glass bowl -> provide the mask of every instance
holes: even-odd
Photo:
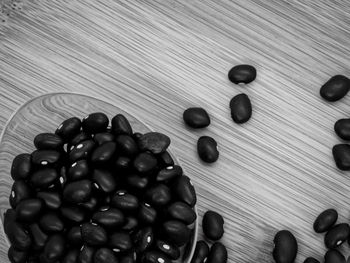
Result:
[[[3,213],[10,207],[9,202],[9,197],[13,181],[10,175],[10,171],[13,158],[20,153],[31,152],[35,149],[33,142],[34,137],[39,133],[46,132],[54,132],[59,124],[64,120],[70,117],[75,116],[81,118],[93,112],[103,112],[107,114],[110,119],[115,115],[119,113],[123,114],[130,122],[134,131],[145,133],[151,131],[150,127],[145,124],[141,121],[119,108],[102,100],[84,95],[72,93],[53,93],[37,97],[27,102],[16,111],[10,117],[3,130],[0,139],[0,161],[1,165],[0,170],[0,217],[3,223]],[[182,262],[189,263],[193,255],[197,239],[198,229],[198,215],[195,222],[192,226],[192,237],[187,247],[183,249],[182,257],[176,262]],[[4,232],[3,225],[1,223],[0,238],[0,263],[8,263],[7,251],[10,245]],[[176,158],[169,150],[176,163],[178,163]],[[197,215],[196,206],[195,211]]]

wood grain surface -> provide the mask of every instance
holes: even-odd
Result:
[[[198,206],[200,217],[208,208],[220,212],[225,218],[225,235],[222,241],[228,248],[229,262],[272,262],[273,235],[280,229],[291,229],[298,239],[299,251],[296,262],[303,262],[306,256],[314,256],[321,260],[326,250],[323,241],[323,235],[315,234],[312,229],[313,220],[324,208],[335,207],[339,213],[339,222],[349,222],[349,188],[350,184],[349,173],[336,170],[331,153],[332,146],[341,141],[334,135],[333,124],[339,118],[349,117],[349,97],[332,104],[320,100],[319,87],[334,74],[350,75],[350,18],[348,13],[350,3],[346,1],[302,1],[272,0],[268,1],[170,0],[143,1],[81,0],[47,1],[31,0],[3,8],[0,42],[0,129],[13,111],[30,98],[49,92],[74,91],[100,98],[121,108],[142,120],[155,130],[168,134],[172,140],[172,149],[195,184],[198,195]],[[237,125],[231,120],[228,106],[231,98],[242,91],[251,98],[253,106],[253,118],[245,125]],[[200,135],[211,135],[219,142],[220,158],[214,165],[207,165],[199,161],[196,152],[196,142]],[[207,129],[193,130],[186,128],[182,120],[183,110],[191,106],[205,107],[211,116],[212,124]],[[257,67],[258,75],[256,81],[248,85],[233,85],[227,78],[227,72],[233,65],[248,63]],[[349,247],[346,243],[341,250],[348,256]]]

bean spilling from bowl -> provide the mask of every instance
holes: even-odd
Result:
[[[148,263],[167,263],[180,258],[183,250],[191,241],[194,232],[196,193],[189,177],[185,176],[181,167],[175,164],[167,150],[170,144],[169,136],[156,132],[142,134],[133,132],[130,122],[120,113],[111,120],[111,128],[107,116],[103,113],[97,112],[89,115],[82,120],[75,117],[65,120],[54,133],[41,133],[34,138],[35,151],[31,154],[23,153],[14,158],[11,170],[11,175],[14,181],[9,199],[11,207],[4,215],[4,228],[11,244],[8,254],[11,263],[33,262],[50,263],[59,262],[68,263],[83,262],[104,263],[131,263],[135,262]]]

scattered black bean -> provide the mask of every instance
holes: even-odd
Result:
[[[138,152],[139,151],[138,146],[136,142],[133,138],[133,137],[127,134],[121,134],[116,137],[116,143],[118,150],[122,155],[126,156],[131,157],[135,156]]]
[[[139,206],[139,202],[137,197],[124,191],[118,191],[113,197],[111,201],[112,206],[113,206],[122,210],[123,211],[135,211],[137,210]]]
[[[64,143],[61,137],[55,134],[51,133],[40,133],[42,134],[38,134],[34,139],[34,143],[35,147],[39,150],[53,150],[60,151],[62,148]]]
[[[103,165],[111,160],[114,156],[116,149],[116,143],[114,142],[107,142],[103,144],[95,148],[96,149],[92,152],[91,161],[95,164],[99,164]]]
[[[66,201],[71,203],[76,204],[88,201],[90,199],[92,191],[92,186],[91,181],[87,180],[80,180],[78,181],[72,182],[68,184],[67,184],[63,190],[63,197]]]
[[[9,199],[10,204],[12,208],[16,208],[18,204],[22,201],[26,199],[28,199],[32,196],[32,192],[30,187],[28,186],[24,180],[17,180],[19,181],[15,181],[12,187],[11,192]]]
[[[192,208],[187,204],[183,202],[175,202],[168,206],[167,211],[167,213],[171,218],[179,220],[183,222],[187,225],[191,224],[195,221],[197,217],[196,214]]]
[[[313,227],[316,233],[322,233],[328,231],[336,222],[338,218],[338,214],[336,210],[334,209],[326,209],[328,210],[323,211],[316,219],[313,225]]]
[[[206,262],[209,263],[226,263],[227,261],[228,256],[226,247],[221,243],[219,242],[215,242],[211,247]]]
[[[252,107],[251,102],[249,98],[246,94],[242,93],[237,95],[232,98],[230,102],[231,116],[234,122],[239,124],[247,122],[251,117],[252,113]]]
[[[148,185],[149,179],[146,177],[142,177],[136,174],[131,174],[126,177],[126,182],[129,187],[139,190],[141,190],[145,189]]]
[[[78,224],[83,222],[87,216],[85,210],[77,206],[73,206],[69,205],[71,206],[64,206],[60,207],[60,211],[62,216],[68,220],[74,223]]]
[[[124,156],[118,156],[115,162],[115,168],[120,171],[123,172],[128,171],[132,164],[132,160],[128,157]]]
[[[156,184],[147,190],[145,194],[146,199],[154,206],[158,207],[167,205],[171,200],[171,193],[170,188],[163,184]]]
[[[93,247],[84,245],[81,251],[80,252],[78,259],[78,263],[93,263],[94,256],[95,252],[95,248]]]
[[[334,128],[335,132],[341,139],[346,140],[350,140],[350,120],[349,118],[347,119],[340,119],[335,123]]]
[[[99,246],[104,245],[107,241],[108,240],[107,233],[102,227],[97,225],[98,224],[90,223],[83,223],[81,227],[81,233],[83,241],[87,244],[93,246]]]
[[[147,251],[143,256],[141,260],[142,263],[171,263],[170,257],[169,259],[164,253],[163,253],[159,251],[153,250],[154,251],[150,250],[152,251]]]
[[[294,262],[295,259],[297,254],[298,248],[297,241],[293,234],[290,231],[286,230],[282,230],[276,233],[273,241],[275,245],[275,246],[273,250],[273,257],[276,263],[290,263]]]
[[[202,128],[206,127],[210,125],[210,118],[208,114],[205,109],[198,107],[192,107],[194,108],[189,108],[184,111],[183,115],[183,119],[186,124],[192,128]]]
[[[154,224],[157,218],[157,213],[156,209],[152,207],[147,203],[142,203],[139,207],[138,213],[138,217],[139,221],[143,224]]]
[[[18,250],[12,246],[11,246],[8,251],[8,258],[9,258],[11,263],[26,263],[27,261],[27,251],[22,251]]]
[[[8,235],[9,230],[10,230],[9,226],[11,226],[11,223],[16,221],[16,211],[13,209],[7,209],[4,214],[4,223],[3,221],[4,227],[4,232]]]
[[[338,144],[334,146],[332,150],[333,156],[337,167],[341,170],[347,171],[350,170],[350,145],[346,144]]]
[[[57,166],[59,163],[61,157],[61,153],[57,151],[53,150],[37,150],[32,153],[31,161],[32,159],[32,164],[43,167],[48,166]]]
[[[339,100],[345,96],[348,92],[350,88],[350,81],[347,77],[340,75],[336,75],[332,77],[321,87],[320,92],[321,97],[326,100],[332,102]]]
[[[177,260],[180,256],[180,249],[176,246],[175,246],[168,242],[161,240],[157,240],[155,243],[156,248],[160,251],[162,252],[171,259],[173,260]]]
[[[81,131],[71,139],[67,145],[68,153],[72,147],[73,146],[77,145],[82,142],[86,140],[88,140],[92,139],[92,138],[91,134],[89,134],[83,131]]]
[[[140,150],[145,151],[149,151],[153,153],[154,154],[159,154],[165,152],[168,147],[170,144],[170,138],[164,134],[157,132],[148,132],[150,133],[146,133],[139,139],[138,143]]]
[[[58,261],[60,259],[64,256],[65,245],[65,241],[63,236],[60,234],[55,234],[49,238],[45,246],[44,250],[44,254],[47,259],[52,262]]]
[[[156,181],[161,182],[166,182],[183,175],[183,171],[181,167],[178,165],[170,165],[172,166],[168,166],[159,171],[156,177]]]
[[[118,263],[118,259],[117,258],[114,254],[112,250],[108,248],[101,248],[97,250],[94,255],[94,263]]]
[[[257,73],[255,67],[254,67],[250,65],[243,64],[241,65],[234,66],[233,69],[232,67],[228,74],[228,77],[230,81],[236,84],[243,83],[247,84],[255,80]]]
[[[73,163],[81,159],[85,159],[89,158],[95,147],[95,142],[92,140],[86,140],[76,145],[72,146],[69,153],[69,159],[71,163]]]
[[[125,221],[125,217],[124,215],[119,209],[106,207],[107,208],[102,208],[101,211],[94,213],[92,217],[92,221],[98,224],[107,229],[114,229],[119,227],[123,225]]]
[[[325,261],[323,262],[328,263],[345,263],[346,261],[345,257],[342,254],[342,253],[337,250],[333,249],[327,251],[324,257]]]
[[[42,250],[44,247],[48,238],[48,235],[42,230],[38,224],[34,223],[29,226],[29,232],[32,238],[32,245],[35,250]]]
[[[124,252],[130,250],[132,247],[133,246],[131,238],[128,232],[120,231],[119,232],[115,232],[110,235],[108,244],[111,249],[116,252]]]
[[[152,172],[157,166],[157,160],[154,155],[148,152],[143,152],[136,156],[135,160],[134,158],[133,166],[138,173],[142,174],[146,174]]]
[[[28,250],[31,245],[32,245],[32,241],[30,235],[26,230],[24,226],[17,222],[13,221],[7,224],[6,230],[8,238],[13,247],[18,250],[24,251]]]
[[[44,203],[47,208],[52,209],[57,209],[61,206],[62,202],[62,199],[60,193],[53,191],[48,190],[46,191],[42,191],[37,193],[37,197],[41,199]]]
[[[12,180],[26,179],[30,174],[32,169],[31,160],[31,155],[27,153],[22,153],[24,154],[20,154],[15,157],[12,163],[11,170],[11,177],[14,179]]]
[[[27,199],[22,201],[17,205],[16,210],[16,218],[18,221],[30,223],[28,222],[34,222],[38,217],[43,207],[43,203],[41,199],[33,198],[29,199]]]
[[[327,248],[332,249],[333,249],[339,246],[345,241],[347,240],[350,234],[350,226],[346,223],[341,223],[332,227],[326,234],[324,238],[324,241]]]
[[[77,249],[72,249],[68,251],[64,257],[62,261],[62,263],[78,263],[78,260],[80,251]]]
[[[196,245],[194,253],[190,263],[203,263],[209,254],[209,247],[207,243],[205,241],[201,240],[196,243]]]
[[[41,216],[40,220],[39,221],[40,228],[47,233],[61,232],[64,228],[64,224],[63,222],[57,213],[52,212],[48,212]]]
[[[198,154],[202,161],[206,162],[207,163],[211,163],[216,162],[219,156],[219,153],[217,143],[212,137],[206,136],[202,136],[198,139],[197,146],[197,150]]]
[[[101,191],[105,193],[110,193],[114,191],[115,191],[117,184],[116,186],[116,181],[114,178],[114,177],[111,172],[107,170],[95,169],[93,172],[92,177],[93,183],[94,181],[94,186]]]
[[[123,230],[127,231],[131,231],[131,232],[135,230],[138,226],[139,225],[138,221],[135,217],[129,216],[125,218],[125,222],[123,226],[122,227]]]
[[[69,166],[67,174],[70,181],[75,181],[79,180],[84,179],[89,175],[89,165],[87,161],[88,160],[80,160],[76,162],[75,162]]]
[[[135,263],[136,261],[136,253],[127,253],[123,255],[119,258],[119,263]]]
[[[305,263],[320,263],[318,260],[312,257],[309,257],[305,259],[304,262]]]
[[[146,227],[140,229],[133,235],[132,240],[134,244],[135,251],[138,253],[146,251],[147,249],[151,247],[154,241],[154,233],[152,228],[150,227]]]
[[[83,131],[89,134],[94,134],[102,132],[104,132],[107,128],[109,121],[107,116],[106,115],[106,114],[99,112],[95,112],[97,113],[92,113],[87,116],[83,119],[82,124]]]
[[[94,140],[97,145],[101,145],[107,142],[113,142],[115,140],[115,136],[109,132],[101,132],[103,133],[98,133],[94,135]]]
[[[220,239],[223,235],[224,234],[224,230],[223,226],[224,224],[224,220],[222,216],[216,212],[212,211],[208,211],[204,214],[202,223],[203,231],[206,237],[212,240],[216,241]]]
[[[192,207],[196,204],[197,199],[196,197],[196,193],[192,183],[189,177],[184,175],[184,176],[179,177],[175,182],[172,189],[178,200],[181,201],[185,202],[187,204]]]
[[[160,164],[161,164],[165,167],[174,166],[174,164],[175,164],[173,159],[169,153],[169,152],[166,151],[164,152],[159,155],[158,156]]]
[[[127,134],[132,135],[132,128],[129,122],[125,117],[125,116],[121,114],[117,114],[112,120],[111,122],[112,128],[112,133],[115,135],[123,134]]]
[[[163,223],[163,227],[162,229],[166,239],[177,246],[181,246],[185,244],[189,241],[191,233],[189,229],[185,224],[180,221],[176,220],[170,220]]]
[[[72,226],[67,232],[67,241],[68,241],[70,246],[81,247],[82,243],[83,245],[83,240],[82,238],[80,226]]]
[[[60,136],[65,142],[67,142],[79,133],[81,126],[81,122],[79,118],[73,117],[66,120],[60,124],[55,133],[56,134]]]
[[[44,168],[46,169],[42,169],[35,172],[30,176],[30,180],[29,180],[33,187],[37,189],[46,189],[53,184],[58,179],[59,175],[56,170],[57,169],[48,168]]]

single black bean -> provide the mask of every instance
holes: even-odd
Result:
[[[96,250],[93,247],[84,245],[80,252],[78,259],[78,263],[93,263],[94,255]]]
[[[157,166],[157,160],[153,154],[148,152],[143,152],[136,156],[135,160],[134,158],[133,166],[138,173],[142,174],[146,174],[152,172]]]
[[[92,191],[92,186],[91,181],[84,179],[67,184],[63,190],[63,197],[66,201],[71,203],[76,204],[88,201],[90,199]]]
[[[328,231],[336,222],[338,218],[338,214],[336,210],[334,209],[328,209],[319,214],[315,221],[313,225],[314,231],[317,233],[322,233]]]
[[[125,222],[123,226],[122,227],[123,230],[132,232],[134,230],[138,227],[138,221],[135,217],[129,216],[128,215],[125,219]]]
[[[346,77],[342,75],[336,75],[332,77],[321,87],[320,92],[321,97],[326,100],[332,102],[339,100],[345,96],[348,92],[350,89],[350,80]]]
[[[156,209],[152,207],[147,203],[142,203],[139,208],[138,213],[138,217],[139,221],[143,224],[152,224],[156,221],[157,217],[157,213]]]
[[[69,152],[72,147],[73,146],[77,145],[82,142],[86,140],[92,139],[92,138],[91,134],[89,134],[83,131],[82,131],[78,133],[75,137],[70,140],[67,146],[68,152]]]
[[[31,197],[32,197],[32,193],[31,189],[26,183],[24,180],[18,180],[13,183],[10,196],[9,199],[10,204],[12,208],[16,208],[18,204],[22,201]]]
[[[66,235],[67,241],[68,241],[70,246],[79,247],[83,244],[83,240],[82,238],[80,226],[73,226],[68,230]]]
[[[223,244],[219,242],[215,242],[211,247],[211,248],[206,261],[208,263],[226,263],[227,261],[228,256],[226,247]]]
[[[216,212],[212,211],[208,211],[204,214],[202,223],[203,231],[206,237],[212,240],[216,241],[220,239],[223,235],[224,233],[224,220],[222,216]]]
[[[162,226],[162,230],[167,240],[177,246],[181,246],[187,243],[190,239],[191,232],[189,228],[183,223],[181,221],[175,220],[171,220],[164,222]]]
[[[346,223],[341,223],[332,227],[326,234],[324,238],[324,241],[327,248],[332,249],[333,249],[339,246],[346,240],[347,240],[350,234],[350,226]]]
[[[114,254],[112,250],[108,248],[101,248],[97,250],[94,255],[94,263],[118,263],[118,259],[117,258]]]
[[[153,153],[154,154],[159,154],[165,152],[168,147],[169,146],[171,141],[169,137],[164,134],[157,132],[147,132],[149,133],[145,133],[139,140],[138,143],[140,150],[145,151],[149,151]]]
[[[24,153],[17,155],[13,160],[11,168],[11,176],[13,180],[26,179],[30,174],[32,169],[31,160],[31,155],[27,153]]]
[[[320,263],[318,260],[312,257],[309,257],[305,259],[304,262],[305,263]]]
[[[52,212],[48,212],[41,216],[41,217],[39,221],[40,227],[41,229],[47,233],[61,232],[64,228],[64,224],[63,222],[57,213]]]
[[[127,185],[132,188],[137,190],[141,190],[145,189],[148,185],[149,179],[146,177],[142,177],[134,173],[127,175],[126,180]]]
[[[210,125],[210,118],[208,114],[205,109],[198,107],[193,107],[185,110],[183,114],[183,119],[186,124],[192,128],[202,128],[206,127]]]
[[[170,243],[166,241],[161,240],[157,240],[155,243],[155,247],[160,251],[162,252],[171,259],[174,260],[178,259],[180,256],[180,249],[176,246],[175,246]]]
[[[349,118],[347,119],[340,119],[335,123],[334,128],[336,134],[342,139],[346,140],[350,140],[350,120]]]
[[[231,116],[234,122],[239,124],[247,122],[251,117],[252,113],[252,107],[251,102],[248,96],[247,95],[242,93],[237,95],[232,98],[230,102]]]
[[[31,160],[34,165],[43,167],[48,166],[58,166],[61,158],[61,153],[57,151],[53,150],[35,150],[32,154]]]
[[[97,145],[101,145],[107,142],[113,142],[115,140],[115,136],[112,133],[108,132],[101,132],[103,133],[99,133],[95,134],[94,138],[93,138],[95,142]]]
[[[334,160],[335,160],[336,165],[340,170],[344,170],[345,171],[350,170],[350,145],[346,144],[338,144],[334,146],[332,150]]]
[[[43,207],[43,202],[41,199],[35,198],[30,198],[32,199],[27,199],[22,201],[17,205],[16,210],[16,217],[18,221],[25,222],[34,222],[38,217]]]
[[[110,208],[106,207],[108,208],[103,209],[100,211],[95,212],[92,217],[92,221],[102,226],[107,229],[114,229],[119,227],[123,225],[125,221],[125,219],[124,214],[118,209],[114,208]]]
[[[295,259],[297,254],[298,248],[297,241],[293,234],[289,231],[287,230],[282,230],[276,233],[273,241],[275,245],[274,249],[273,250],[273,257],[276,263],[290,263],[294,262]]]
[[[195,221],[197,217],[195,211],[187,204],[183,202],[174,202],[176,203],[172,203],[167,209],[167,213],[171,218],[179,220],[183,222],[187,225],[191,224]]]
[[[95,112],[97,113],[92,113],[85,117],[82,122],[82,127],[85,132],[90,134],[94,134],[106,131],[109,121],[107,115],[101,112]]]
[[[127,171],[131,166],[132,165],[132,161],[129,157],[123,156],[118,156],[115,161],[115,166],[116,170],[123,172]]]
[[[29,181],[31,181],[30,182],[34,188],[43,189],[45,189],[55,183],[59,176],[58,172],[54,169],[50,168],[46,168],[37,171],[32,174]]]
[[[172,165],[164,168],[159,171],[156,177],[156,181],[161,182],[166,182],[183,175],[183,171],[181,167],[178,165]]]
[[[60,136],[65,142],[67,142],[79,133],[81,126],[81,122],[79,118],[73,117],[62,122],[57,129],[55,133],[56,134]]]
[[[11,263],[26,263],[27,261],[27,251],[22,251],[18,250],[12,246],[11,246],[8,251],[8,257]]]
[[[61,206],[60,209],[61,215],[65,218],[73,223],[79,224],[79,223],[83,222],[86,218],[86,212],[81,208],[77,206]]]
[[[68,180],[67,175],[67,170],[65,166],[62,166],[60,170],[59,171],[60,176],[59,178],[59,182],[62,188],[65,186]]]
[[[171,192],[169,187],[163,184],[157,184],[146,190],[146,193],[145,194],[146,200],[148,200],[150,204],[151,204],[158,207],[167,205],[171,200]]]
[[[34,139],[34,144],[37,149],[42,150],[56,150],[58,151],[62,149],[64,143],[62,138],[59,136],[55,134],[51,133],[40,133],[42,134],[38,134]]]
[[[112,193],[110,192],[116,191],[115,190],[117,186],[116,181],[114,178],[114,177],[110,171],[108,170],[95,169],[93,172],[92,177],[93,183],[94,181],[94,186],[101,191],[105,193]]]
[[[139,202],[137,197],[128,193],[124,191],[120,190],[121,191],[116,192],[111,201],[112,206],[113,206],[124,211],[135,211],[137,210],[139,206]]]
[[[133,245],[130,235],[127,232],[123,231],[118,231],[120,232],[115,232],[109,236],[109,242],[108,244],[111,249],[116,252],[124,252],[131,249]]]
[[[144,263],[170,263],[172,262],[170,258],[169,258],[162,252],[154,250],[150,250],[152,251],[147,251],[142,257],[141,262]]]
[[[67,175],[70,181],[75,181],[83,179],[89,176],[89,165],[87,161],[88,160],[80,160],[76,162],[72,163],[68,169]]]
[[[243,64],[235,66],[229,71],[228,76],[228,77],[230,81],[236,84],[243,83],[247,84],[255,80],[257,73],[255,67],[254,67],[250,65]]]
[[[184,175],[184,176],[179,177],[175,182],[173,186],[173,190],[175,195],[179,201],[182,201],[192,207],[196,204],[197,199],[196,198],[196,193],[193,185],[189,177]]]
[[[45,246],[44,250],[44,254],[47,259],[52,262],[52,261],[56,261],[60,259],[64,256],[65,244],[65,240],[62,234],[56,234],[51,236],[50,236]]]
[[[132,135],[132,136],[134,139],[134,140],[138,141],[142,136],[143,134],[139,132],[134,132]]]
[[[136,261],[136,253],[126,253],[126,254],[121,256],[119,259],[119,263],[135,263]]]
[[[98,224],[90,223],[83,223],[81,227],[81,233],[83,241],[87,244],[93,246],[99,246],[103,245],[107,242],[108,238],[107,233],[102,227],[97,225]]]
[[[78,263],[78,260],[80,251],[77,249],[72,249],[68,251],[64,257],[62,261],[62,263]]]
[[[146,227],[139,229],[135,234],[134,232],[132,239],[136,253],[140,253],[145,251],[152,246],[152,245],[154,241],[154,233],[152,228],[150,227]]]
[[[44,203],[47,208],[52,209],[57,209],[61,206],[62,202],[61,194],[55,191],[51,191],[50,190],[46,191],[42,191],[37,193],[37,197],[41,199]]]
[[[117,114],[117,115],[113,117],[111,121],[112,127],[112,133],[115,135],[123,134],[127,134],[131,135],[133,132],[132,133],[132,128],[129,122],[124,115],[120,114]]]
[[[324,257],[325,261],[323,262],[328,263],[345,263],[346,261],[345,257],[342,254],[342,253],[337,250],[333,249],[327,251]]]
[[[198,139],[197,144],[197,150],[198,154],[202,161],[206,162],[207,163],[211,163],[216,162],[219,157],[219,154],[217,142],[212,137],[206,136],[202,136]]]
[[[88,211],[93,212],[94,212],[99,204],[99,202],[97,198],[93,196],[89,199],[89,200],[83,203],[81,203],[77,204],[81,207],[82,207]]]
[[[116,149],[116,143],[114,142],[107,142],[103,144],[95,148],[95,149],[92,153],[91,157],[91,161],[95,164],[99,164],[101,165],[105,164],[111,160],[114,156]]]
[[[42,250],[42,249],[45,245],[48,238],[48,235],[42,230],[38,224],[34,223],[29,226],[29,232],[32,238],[32,245],[35,250]]]
[[[28,250],[32,243],[31,237],[22,224],[14,221],[10,222],[7,226],[7,235],[9,240],[13,247],[19,250],[24,251]]]
[[[132,136],[125,134],[121,134],[116,137],[116,143],[118,150],[121,154],[121,155],[131,157],[135,156],[138,152],[139,151],[138,146],[136,142],[133,138]]]
[[[176,165],[175,164],[175,163],[172,157],[169,153],[170,152],[166,151],[162,153],[158,155],[157,155],[159,163],[163,166],[161,167],[167,167]]]
[[[205,241],[201,240],[196,243],[196,245],[194,253],[190,263],[203,263],[204,261],[207,257],[209,253],[209,247],[207,243]]]
[[[4,227],[4,231],[8,236],[8,230],[10,230],[11,223],[16,221],[16,211],[13,209],[7,209],[4,214],[4,223],[3,221]]]
[[[92,140],[86,140],[74,146],[70,149],[69,155],[69,159],[71,163],[73,163],[81,159],[85,159],[89,158],[95,147],[95,142]]]

